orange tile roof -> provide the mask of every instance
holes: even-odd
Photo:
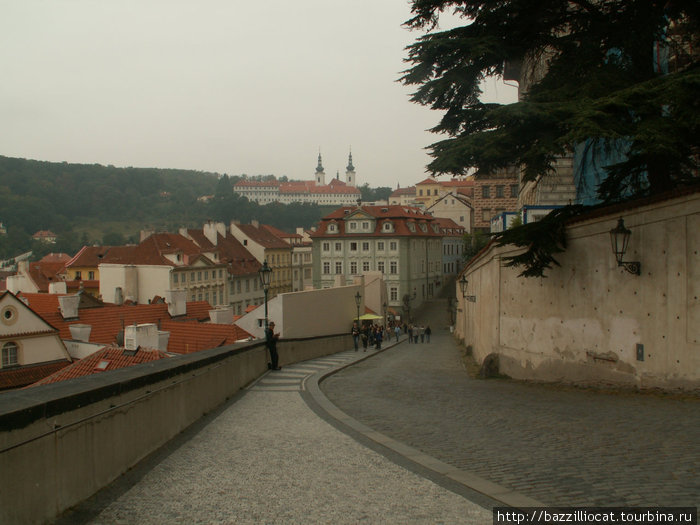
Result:
[[[55,373],[36,382],[30,386],[39,386],[93,374],[106,372],[170,357],[164,352],[154,349],[139,348],[135,353],[116,346],[108,346],[79,361],[75,362]]]
[[[23,387],[36,382],[70,365],[71,360],[61,360],[54,362],[23,366],[16,368],[4,369],[0,370],[0,390],[4,390]]]
[[[415,185],[410,187],[404,188],[398,188],[391,193],[390,197],[397,197],[405,195],[409,195],[414,196],[416,191]]]

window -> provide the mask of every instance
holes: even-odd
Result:
[[[179,274],[175,273],[173,275],[173,283],[178,283],[178,275]]]
[[[342,251],[342,243],[338,242],[336,242],[335,245],[335,251],[338,252]]]
[[[250,280],[248,279],[246,279],[245,291],[248,292],[250,292]]]
[[[13,342],[5,342],[2,347],[2,367],[12,366],[18,364],[18,345]]]
[[[191,272],[190,281],[193,282],[195,281],[195,272]]]
[[[482,198],[490,198],[490,187],[488,186],[482,186]]]
[[[355,230],[357,227],[357,223],[355,222],[350,222],[350,230]]]
[[[368,221],[364,221],[362,224],[362,229],[364,230],[368,230],[369,228],[369,223]]]
[[[82,278],[81,271],[76,271],[75,274],[75,280],[78,280]]]
[[[366,252],[369,251],[369,242],[363,242],[362,245],[362,251]]]
[[[342,274],[342,262],[338,261],[335,264],[335,274]]]
[[[351,242],[350,245],[350,251],[357,251],[358,247],[358,243],[356,242]]]
[[[368,261],[363,261],[362,265],[363,271],[363,272],[367,272],[370,271],[370,262]]]
[[[390,274],[397,274],[398,272],[398,266],[396,261],[391,261],[390,264]]]
[[[383,261],[379,261],[378,263],[377,261],[377,270],[380,272],[384,273],[385,268],[385,264]]]
[[[395,241],[391,241],[390,244],[390,250],[392,251],[396,251],[397,249],[397,242]]]
[[[330,251],[330,243],[328,242],[324,242],[322,245],[322,251],[326,252]]]
[[[208,271],[204,271],[204,280],[208,280],[209,276],[209,272]]]
[[[505,186],[501,185],[497,185],[496,188],[496,197],[499,198],[504,198],[505,194]]]
[[[396,287],[391,287],[390,290],[390,300],[393,301],[397,301],[398,299],[398,288]]]
[[[358,266],[356,261],[352,261],[350,264],[350,272],[352,275],[356,275],[358,273],[357,270]]]
[[[460,223],[464,222],[464,216],[460,216],[459,221]]]
[[[437,196],[438,194],[438,189],[434,189],[433,195]]]
[[[323,265],[323,274],[330,274],[330,262],[324,262]]]
[[[330,224],[328,227],[328,231],[331,232],[336,232],[336,225],[334,224]]]
[[[391,232],[393,231],[393,227],[392,223],[388,221],[383,224],[383,231],[386,232]]]
[[[202,273],[203,272],[199,271],[197,273],[197,280],[200,281],[202,280]]]
[[[419,189],[419,196],[422,196],[423,194],[423,190],[421,189]]]
[[[512,185],[510,185],[510,197],[513,198],[517,198],[518,196],[518,185],[516,184]]]
[[[95,272],[93,271],[89,271],[88,274],[88,279],[90,280],[94,280],[95,278]]]
[[[381,241],[377,243],[377,250],[379,251],[383,251],[384,249],[384,243],[385,242]]]
[[[241,281],[239,280],[237,280],[236,285],[237,293],[240,294],[241,292]]]

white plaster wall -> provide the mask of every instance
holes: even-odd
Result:
[[[282,338],[287,339],[333,335],[349,332],[353,321],[357,314],[357,308],[354,297],[358,290],[364,296],[361,285],[350,285],[341,287],[285,293],[277,296],[268,302],[268,319],[275,322],[275,331],[280,333]],[[258,320],[264,318],[264,305],[236,320],[234,323],[257,338],[264,338],[264,329],[258,326]],[[360,306],[360,313],[364,313],[364,301]]]
[[[651,387],[692,389],[700,387],[700,254],[700,192],[661,203],[623,211],[624,224],[633,231],[625,260],[641,261],[641,276],[635,276],[618,267],[610,247],[609,232],[616,224],[621,212],[570,225],[568,251],[556,256],[561,265],[546,272],[547,278],[517,278],[520,270],[503,267],[499,258],[516,253],[508,248],[492,248],[468,266],[469,295],[477,295],[477,303],[466,303],[457,289],[462,318],[456,324],[457,336],[473,347],[475,357],[481,362],[489,353],[499,353],[502,372],[514,377],[553,381],[626,384],[644,388]],[[637,360],[637,344],[644,344],[644,360]]]

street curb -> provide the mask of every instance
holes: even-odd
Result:
[[[475,492],[491,500],[485,505],[478,503],[485,507],[503,506],[519,508],[528,507],[545,507],[545,504],[502,486],[489,481],[475,474],[457,468],[378,432],[356,420],[341,410],[329,400],[321,390],[320,385],[324,380],[340,371],[395,347],[406,340],[406,338],[383,349],[330,369],[317,372],[303,380],[302,390],[308,393],[308,397],[304,396],[307,403],[311,400],[328,419],[338,423],[335,427],[354,438],[356,433],[383,449],[387,449],[393,454],[383,454],[393,461],[397,454],[403,461],[420,467],[419,472],[424,468],[431,473],[430,478],[435,478],[448,488],[456,484],[466,490],[460,491],[461,495]],[[346,432],[349,427],[353,432]]]

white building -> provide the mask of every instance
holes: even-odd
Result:
[[[356,186],[356,175],[352,160],[352,154],[350,153],[345,175],[345,181],[341,181],[339,174],[326,185],[326,175],[322,163],[321,155],[319,154],[314,181],[297,181],[281,182],[275,179],[267,181],[255,181],[244,179],[234,184],[234,192],[260,204],[268,204],[274,202],[288,204],[296,202],[305,203],[313,203],[326,206],[336,206],[351,205],[357,202],[361,195],[360,191]]]

